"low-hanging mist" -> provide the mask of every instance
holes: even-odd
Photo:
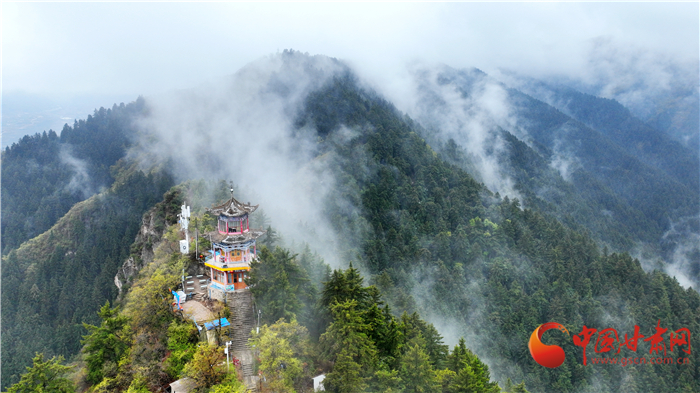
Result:
[[[584,324],[606,325],[620,322],[609,317],[622,313],[625,330],[633,317],[646,329],[653,321],[639,302],[652,302],[650,286],[661,287],[679,297],[677,284],[655,273],[647,274],[628,255],[603,253],[589,235],[577,231],[589,224],[599,238],[616,231],[617,227],[604,228],[634,208],[586,171],[601,163],[588,147],[609,141],[601,134],[547,105],[490,79],[478,70],[458,71],[445,67],[419,67],[401,90],[414,92],[402,100],[410,117],[401,113],[340,61],[288,52],[251,63],[224,83],[148,99],[148,116],[140,124],[138,146],[130,154],[147,166],[164,162],[181,181],[189,178],[230,179],[257,200],[285,239],[310,243],[332,267],[345,267],[351,261],[361,262],[363,272],[376,279],[395,311],[418,311],[437,327],[451,346],[462,336],[498,379],[526,380],[530,386],[543,387],[558,373],[534,368],[526,362],[528,333],[545,319],[561,322],[575,332]],[[586,392],[621,389],[631,373],[619,369],[615,377]],[[578,374],[562,391],[596,385],[597,372]],[[630,280],[648,289],[643,301],[631,292]],[[462,165],[450,163],[450,146],[464,153]],[[616,275],[621,280],[611,287],[604,284],[604,278]],[[622,149],[605,145],[603,150],[621,155]],[[577,195],[577,190],[591,190],[592,195]],[[565,225],[546,215],[553,212]],[[565,350],[577,354],[570,342]],[[613,204],[600,203],[601,195]],[[566,367],[576,367],[573,357]]]
[[[517,123],[517,118],[513,113],[506,88],[477,69],[465,70],[457,70],[444,65],[434,66],[413,64],[408,81],[404,81],[410,93],[402,99],[407,113],[427,127],[433,145],[442,145],[451,140],[466,150],[472,169],[471,174],[484,183],[489,189],[502,195],[521,198],[512,179],[503,166],[507,148],[498,129],[505,129],[520,136],[523,132]]]
[[[329,193],[336,184],[328,162],[334,158],[329,156],[318,157],[317,138],[313,129],[295,127],[294,121],[308,94],[324,85],[334,75],[345,67],[334,59],[321,56],[310,57],[286,52],[283,54],[264,58],[250,64],[221,82],[175,93],[169,96],[151,97],[147,99],[148,115],[140,124],[139,140],[131,155],[143,161],[144,166],[166,161],[177,179],[183,180],[191,178],[232,181],[259,199],[243,201],[259,205],[271,219],[273,228],[281,232],[286,240],[310,243],[333,266],[340,264],[337,259],[339,239],[323,212]]]

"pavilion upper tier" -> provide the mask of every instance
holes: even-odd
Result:
[[[259,205],[250,205],[250,203],[242,203],[237,200],[232,196],[231,198],[222,204],[206,209],[210,212],[216,215],[230,217],[232,218],[237,217],[241,217],[252,213],[257,209]]]

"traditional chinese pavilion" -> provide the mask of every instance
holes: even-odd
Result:
[[[250,268],[250,263],[256,256],[256,239],[266,232],[259,230],[251,230],[249,226],[249,215],[257,209],[258,205],[253,206],[248,203],[244,204],[235,199],[231,189],[231,199],[217,206],[206,210],[218,218],[217,229],[205,235],[212,241],[211,254],[205,260],[205,266],[210,269],[211,284],[210,285],[212,298],[224,299],[227,293],[248,288],[243,279],[248,278],[248,272]]]

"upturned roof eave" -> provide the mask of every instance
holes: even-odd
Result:
[[[223,203],[219,205],[215,206],[206,209],[207,211],[217,215],[223,215],[231,217],[237,217],[242,216],[246,214],[250,214],[257,210],[259,205],[244,204],[237,200],[233,196],[230,199]]]
[[[267,232],[263,230],[248,230],[250,231],[235,235],[227,234],[222,234],[217,231],[210,232],[200,235],[201,237],[209,239],[214,243],[229,245],[243,244],[244,243],[255,240]]]

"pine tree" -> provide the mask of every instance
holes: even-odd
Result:
[[[324,381],[324,388],[330,392],[341,393],[359,393],[364,391],[367,386],[365,379],[361,376],[362,366],[353,360],[353,356],[350,349],[344,348],[338,355],[332,372],[328,373]]]

